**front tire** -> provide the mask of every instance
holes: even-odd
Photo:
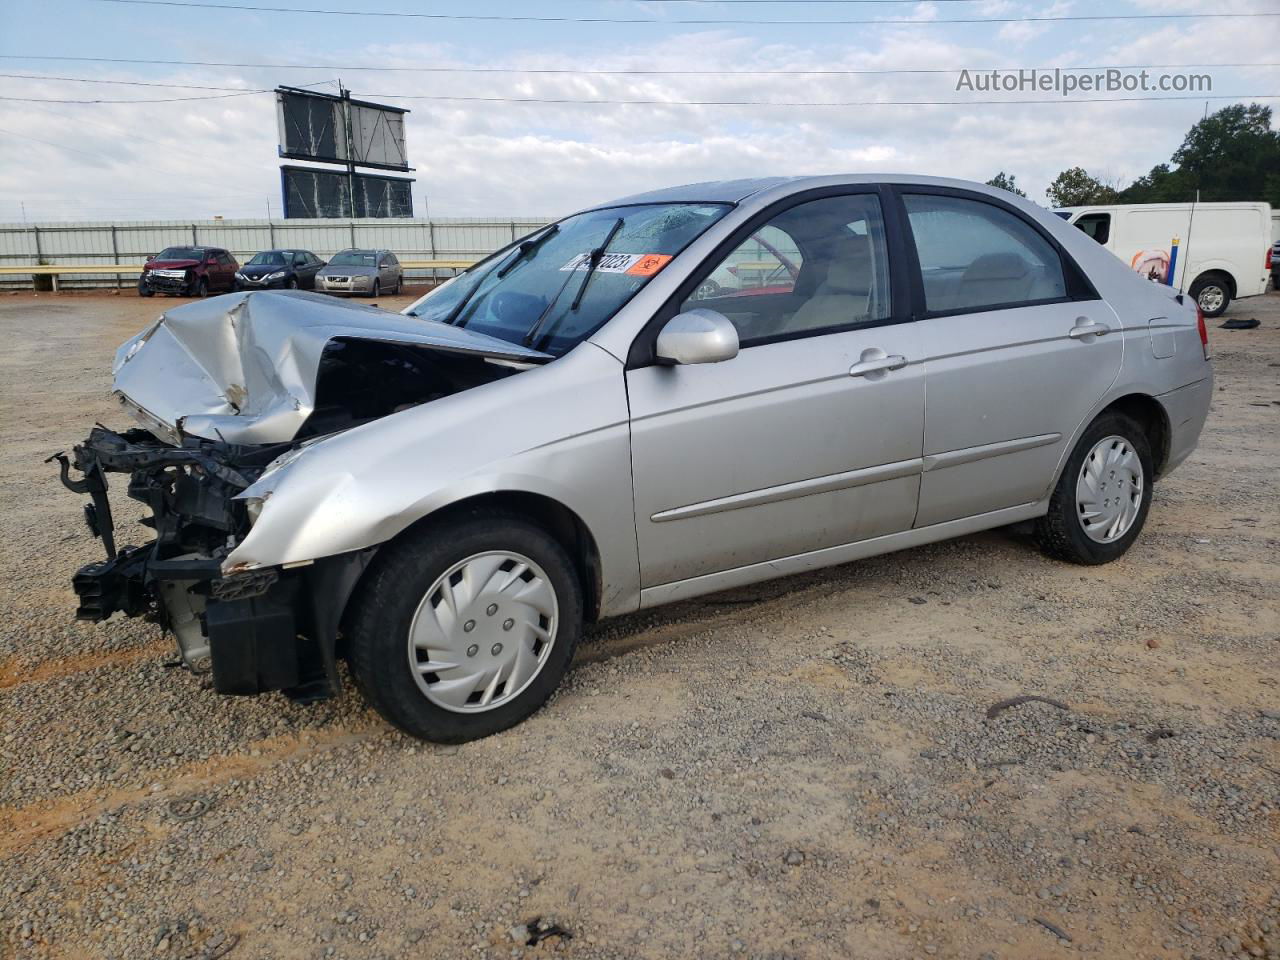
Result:
[[[1140,533],[1149,510],[1154,473],[1150,445],[1142,428],[1131,418],[1117,411],[1101,414],[1084,432],[1072,453],[1052,494],[1047,514],[1037,522],[1036,538],[1042,550],[1051,557],[1084,565],[1107,564],[1125,553]]]
[[[1231,301],[1230,285],[1223,275],[1215,273],[1209,273],[1195,279],[1189,291],[1190,295],[1206,318],[1216,318],[1225,312]]]
[[[138,293],[140,297],[150,297],[154,296],[154,292],[149,288],[144,280],[140,280],[138,286]]]
[[[373,298],[378,298],[380,295],[380,281],[377,279],[375,279],[370,296]]]
[[[361,692],[384,718],[411,736],[440,743],[462,743],[508,729],[538,710],[555,691],[567,670],[583,627],[582,591],[571,560],[558,542],[541,528],[518,516],[497,511],[476,510],[426,527],[383,549],[362,585],[347,625],[349,661]]]
[[[203,277],[200,277],[194,288],[193,297],[202,299],[207,297],[209,291],[207,279]]]

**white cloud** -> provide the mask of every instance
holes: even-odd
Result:
[[[993,105],[970,103],[947,74],[773,76],[383,73],[348,71],[343,77],[361,95],[409,94],[630,100],[795,101],[956,100],[957,105],[836,107],[524,104],[406,100],[410,157],[417,170],[419,215],[426,196],[433,216],[554,215],[594,202],[666,184],[761,174],[899,171],[944,174],[983,180],[1003,168],[1038,199],[1050,178],[1070,165],[1129,180],[1167,158],[1203,110],[1203,102]],[[74,106],[0,102],[0,129],[64,147],[0,134],[0,220],[16,219],[22,201],[29,217],[75,219],[264,216],[269,202],[280,213],[274,106],[269,94],[171,104]],[[876,28],[852,44],[759,42],[722,29],[600,49],[591,57],[539,49],[497,60],[437,44],[377,44],[342,56],[344,62],[408,66],[494,63],[546,69],[759,70],[953,69],[1114,62],[1268,61],[1274,58],[1255,22],[1223,20],[1209,29],[1183,24],[1068,30],[1013,24],[979,42],[959,43],[937,28]],[[159,78],[167,82],[268,87],[330,79],[336,71],[204,71],[188,67]],[[146,98],[166,91],[9,80],[5,96]],[[1214,71],[1215,92],[1261,93],[1274,88],[1275,72]],[[992,11],[1029,10],[1008,0],[986,0]],[[92,68],[103,79],[137,79],[133,73]],[[935,4],[916,6],[917,15],[933,15]]]

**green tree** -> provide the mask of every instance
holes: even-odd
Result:
[[[1124,191],[1121,198],[1127,202],[1166,202],[1191,200],[1198,188],[1202,201],[1265,201],[1280,206],[1280,131],[1271,129],[1272,109],[1259,104],[1233,104],[1213,113],[1191,127],[1172,159],[1172,164],[1159,164]]]
[[[1023,198],[1028,195],[1016,185],[1016,177],[1011,174],[1007,174],[1001,171],[987,181],[985,181],[986,185],[1005,190]]]
[[[1112,203],[1118,198],[1115,188],[1092,176],[1080,167],[1074,167],[1063,171],[1052,181],[1046,191],[1050,204],[1055,207],[1081,206]]]

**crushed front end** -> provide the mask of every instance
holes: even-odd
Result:
[[[176,447],[139,428],[117,433],[98,425],[70,457],[60,452],[49,459],[59,461],[63,485],[90,498],[84,513],[91,533],[103,541],[107,560],[82,567],[73,577],[78,619],[99,622],[118,612],[156,622],[175,635],[184,665],[196,673],[210,673],[214,689],[225,694],[249,694],[281,689],[297,699],[316,699],[336,692],[335,645],[340,607],[368,558],[356,553],[331,558],[294,569],[267,568],[241,572],[224,569],[227,556],[252,524],[253,500],[237,499],[290,444],[240,445],[189,437]],[[108,496],[108,474],[126,474],[128,496],[147,505],[151,513],[140,522],[154,530],[154,539],[140,546],[116,547],[116,531]]]

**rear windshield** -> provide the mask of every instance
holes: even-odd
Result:
[[[332,266],[375,266],[377,258],[376,253],[372,251],[365,251],[347,250],[337,254],[328,262]]]
[[[163,249],[156,257],[156,259],[163,260],[199,260],[204,258],[205,252],[204,248],[186,247],[171,247]]]

